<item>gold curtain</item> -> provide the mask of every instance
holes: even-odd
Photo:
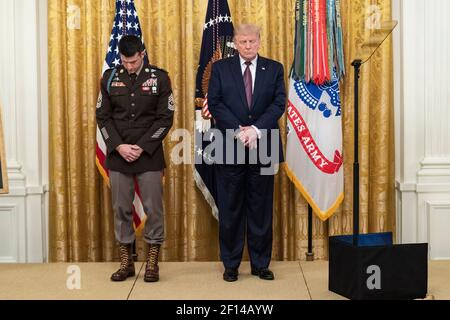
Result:
[[[115,0],[48,0],[49,52],[50,163],[50,261],[111,261],[116,257],[110,194],[95,166],[95,144],[96,138],[95,107],[99,90],[99,81],[111,30],[115,9]],[[361,232],[393,231],[395,227],[394,190],[394,145],[392,83],[392,45],[388,40],[373,58],[370,64],[364,65],[361,78],[360,130],[361,200]],[[172,80],[177,107],[173,128],[184,128],[193,133],[193,103],[196,69],[198,64],[207,0],[186,1],[182,0],[135,0],[150,61],[168,71]],[[219,261],[217,221],[213,217],[210,209],[194,182],[192,165],[175,165],[168,162],[165,184],[166,238],[162,256],[164,261]],[[313,223],[314,252],[317,259],[327,258],[327,239],[329,235],[352,233],[353,94],[353,74],[350,65],[356,51],[366,35],[365,22],[368,17],[367,7],[375,4],[380,8],[383,21],[391,19],[391,0],[341,0],[342,8],[347,76],[341,87],[342,92],[345,169],[345,201],[337,213],[326,223],[314,218]],[[234,23],[251,22],[262,26],[262,55],[283,62],[287,75],[293,59],[295,0],[272,1],[264,0],[228,0]],[[275,179],[273,260],[303,260],[307,247],[307,204],[289,181],[283,171]],[[164,143],[167,160],[176,143],[168,140]],[[143,256],[143,241],[138,238],[138,253]],[[284,116],[281,120],[283,135],[286,129]]]

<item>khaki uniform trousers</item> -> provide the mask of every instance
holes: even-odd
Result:
[[[112,197],[112,203],[114,211],[115,239],[122,244],[132,244],[135,240],[135,231],[133,225],[133,203],[135,192],[135,176],[139,187],[144,211],[147,215],[144,231],[144,241],[149,244],[157,244],[161,245],[164,241],[164,215],[163,202],[162,171],[151,171],[138,174],[127,174],[114,171],[110,171],[110,178]]]

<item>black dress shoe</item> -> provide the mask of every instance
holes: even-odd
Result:
[[[225,269],[225,271],[223,274],[223,280],[229,282],[233,282],[238,280],[238,270],[236,269]]]
[[[274,275],[272,271],[267,268],[255,269],[252,268],[251,273],[252,275],[259,276],[260,279],[267,280],[274,280]]]

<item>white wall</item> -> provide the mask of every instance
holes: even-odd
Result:
[[[398,240],[403,243],[428,242],[430,246],[430,258],[435,259],[450,259],[450,87],[449,83],[450,71],[450,21],[447,16],[450,11],[450,0],[393,0],[394,18],[400,22],[395,35],[395,73],[396,147],[396,176]]]
[[[0,38],[2,42],[0,53],[0,100],[3,110],[4,130],[10,193],[0,197],[0,262],[44,262],[47,256],[47,221],[48,151],[47,54],[47,31],[47,0],[0,0]]]

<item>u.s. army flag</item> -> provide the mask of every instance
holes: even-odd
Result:
[[[343,200],[343,172],[341,110],[338,81],[334,81],[326,85],[319,86],[312,83],[307,84],[302,80],[296,81],[290,78],[288,112],[288,130],[286,160],[286,172],[320,219],[325,220],[331,216]]]

